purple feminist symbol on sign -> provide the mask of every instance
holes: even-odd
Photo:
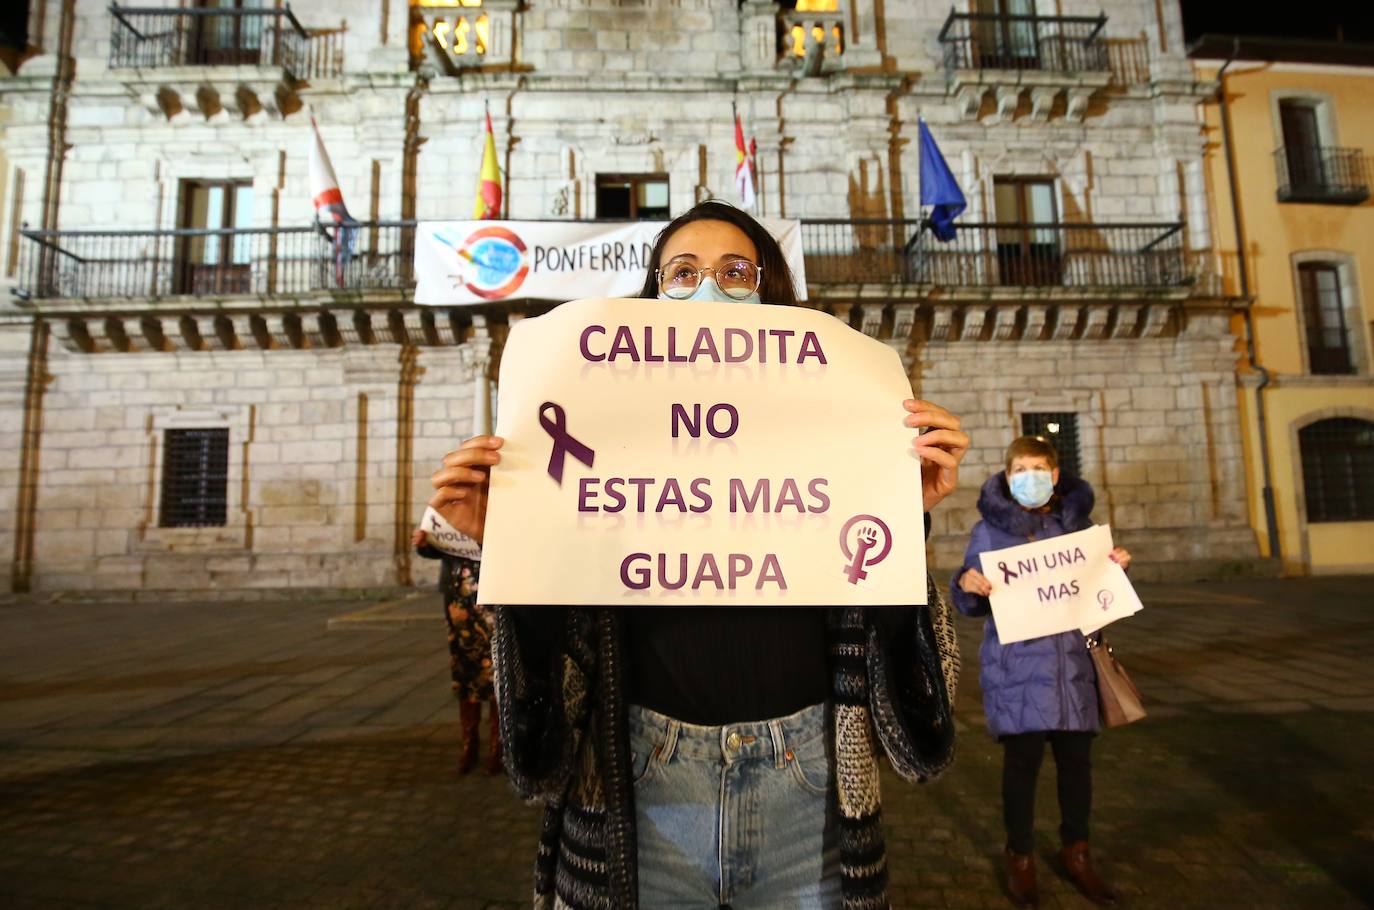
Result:
[[[548,467],[548,473],[558,484],[562,483],[565,456],[570,454],[590,469],[593,465],[595,451],[572,436],[566,429],[566,414],[563,407],[553,402],[545,402],[540,406],[539,413],[540,425],[553,441]]]
[[[881,562],[891,550],[892,535],[887,525],[875,516],[860,514],[849,519],[842,528],[840,534],[840,545],[843,555],[851,562],[843,568],[849,584],[856,585],[869,574],[864,569]]]
[[[1096,598],[1100,604],[1103,611],[1107,611],[1114,600],[1114,596],[1110,590],[1103,589],[1097,593]]]

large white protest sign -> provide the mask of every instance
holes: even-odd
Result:
[[[920,466],[901,404],[912,392],[897,352],[823,313],[795,307],[644,300],[583,300],[513,325],[501,362],[497,434],[505,439],[501,463],[492,470],[480,593],[483,603],[623,605],[887,605],[924,603],[926,587]]]
[[[1141,604],[1122,568],[1108,558],[1113,547],[1109,525],[1099,525],[1079,532],[980,554],[981,569],[992,585],[990,600],[1000,642],[1005,644],[1073,630],[1089,633],[1141,610]]]
[[[654,241],[666,222],[480,221],[421,222],[417,228],[415,259],[417,284],[415,302],[433,305],[477,304],[506,299],[566,300],[580,298],[637,296],[643,285]],[[778,240],[793,275],[799,300],[807,297],[800,225],[796,220],[760,219],[760,223]]]

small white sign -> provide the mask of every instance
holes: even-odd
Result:
[[[501,463],[492,470],[483,548],[482,603],[508,604],[819,606],[924,604],[925,551],[920,464],[901,402],[911,397],[911,385],[896,351],[822,312],[796,307],[671,301],[599,299],[572,302],[512,326],[502,360],[497,434],[505,439]]]
[[[453,528],[433,507],[427,506],[420,527],[426,533],[426,543],[438,550],[449,555],[479,560],[483,557],[480,545],[473,539]]]
[[[1143,609],[1123,569],[1108,557],[1113,548],[1110,526],[1098,525],[1083,531],[980,554],[981,570],[992,586],[990,600],[1000,642],[1006,644],[1073,630],[1091,633]]]

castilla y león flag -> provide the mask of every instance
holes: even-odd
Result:
[[[484,148],[475,203],[472,217],[476,220],[496,219],[500,217],[502,190],[495,143],[489,111],[486,115]]]
[[[754,143],[752,142],[746,147],[741,120],[736,114],[735,121],[736,169],[735,181],[740,194],[740,207],[748,210],[754,206],[756,198],[754,184]]]

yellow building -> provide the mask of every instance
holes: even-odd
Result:
[[[1239,392],[1251,517],[1264,553],[1279,555],[1285,575],[1374,571],[1374,351],[1371,344],[1374,284],[1374,203],[1370,196],[1370,156],[1374,151],[1374,56],[1367,45],[1206,36],[1190,49],[1197,78],[1220,89],[1204,106],[1211,219],[1223,292],[1251,305],[1236,316],[1235,329],[1243,340]]]

